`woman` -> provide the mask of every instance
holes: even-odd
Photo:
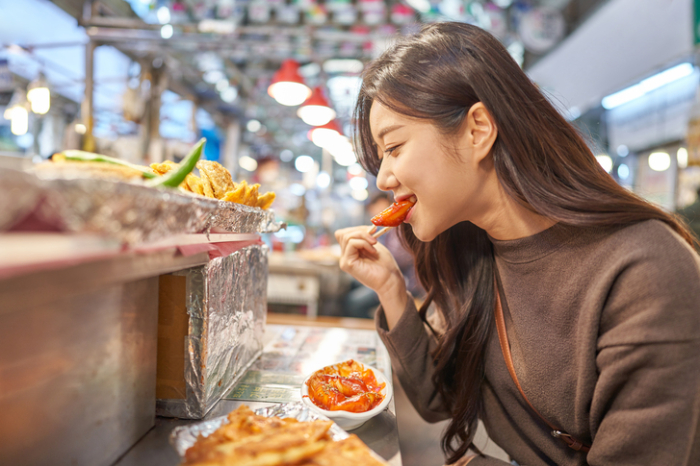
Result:
[[[378,293],[381,305],[375,317],[378,331],[390,353],[395,371],[412,403],[428,422],[451,419],[441,441],[448,462],[473,466],[505,464],[495,459],[469,453],[477,419],[482,419],[491,438],[520,465],[681,465],[700,464],[700,262],[691,247],[693,238],[675,218],[617,185],[598,163],[576,130],[566,122],[493,37],[475,26],[443,22],[425,27],[419,34],[391,47],[366,69],[356,109],[359,158],[366,169],[376,175],[379,189],[392,191],[396,200],[413,198],[416,202],[399,231],[415,258],[418,275],[429,296],[418,311],[390,254],[362,227],[340,230],[335,234],[342,248],[341,268]],[[426,312],[430,303],[439,311],[443,332],[427,324]],[[501,308],[505,330],[499,339],[494,314]],[[508,349],[522,395],[505,363]]]

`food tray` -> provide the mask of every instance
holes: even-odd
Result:
[[[185,453],[196,441],[200,434],[205,437],[211,434],[222,425],[227,422],[227,416],[219,416],[209,420],[175,428],[170,435],[170,442],[181,458],[184,458]],[[284,403],[272,405],[271,406],[254,410],[255,414],[267,417],[294,418],[300,421],[329,420],[328,418],[315,412],[301,403]],[[329,431],[331,437],[335,442],[349,437],[348,433],[334,423],[331,427]],[[371,455],[376,459],[387,465],[386,461],[370,450]]]
[[[34,174],[12,170],[2,170],[0,174],[0,196],[12,209],[5,209],[0,221],[0,231],[10,228],[30,213],[41,223],[63,231],[82,233],[95,233],[131,244],[155,241],[172,235],[218,231],[237,233],[264,233],[280,231],[284,224],[274,221],[274,211],[261,209],[204,197],[176,190],[162,190],[149,187],[141,183],[89,178],[71,177],[69,173],[61,173],[61,178],[43,172],[40,177]]]

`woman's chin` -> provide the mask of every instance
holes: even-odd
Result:
[[[429,242],[433,240],[439,234],[433,230],[428,231],[424,229],[417,225],[411,224],[412,229],[415,237],[422,242]]]

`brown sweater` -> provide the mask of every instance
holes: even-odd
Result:
[[[509,241],[492,240],[498,272],[502,282],[501,294],[507,329],[517,376],[532,405],[548,420],[593,447],[588,454],[572,450],[551,435],[546,425],[529,410],[508,374],[498,342],[495,327],[486,352],[482,419],[490,437],[521,465],[700,465],[700,259],[678,235],[660,221],[648,221],[614,231],[575,228],[557,225],[531,237]],[[390,354],[395,371],[413,405],[429,423],[449,418],[439,396],[431,400],[433,365],[429,355],[436,342],[432,341],[411,300],[396,326],[389,332],[382,308],[376,314],[377,329]],[[479,457],[469,462],[469,466],[506,465],[498,459]]]

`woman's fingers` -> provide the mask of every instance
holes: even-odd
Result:
[[[360,227],[354,227],[337,230],[335,234],[337,240],[341,247],[341,250],[344,250],[348,242],[352,239],[363,239],[372,245],[376,244],[377,240],[370,234],[365,225]]]
[[[379,257],[379,254],[377,250],[363,238],[354,238],[349,240],[347,246],[350,251],[354,250],[359,256],[359,258],[365,258],[367,257],[375,259]],[[352,257],[352,252],[348,255]]]

